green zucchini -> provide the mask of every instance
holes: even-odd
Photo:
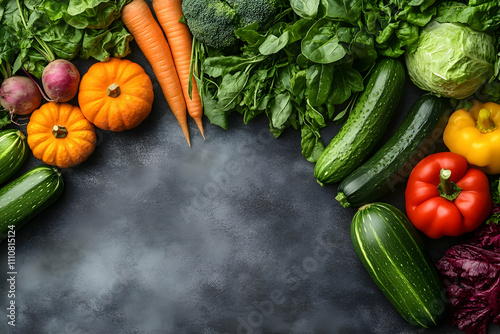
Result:
[[[353,218],[351,226],[351,239],[357,254],[366,269],[378,287],[405,320],[413,325],[427,328],[437,326],[442,320],[444,315],[446,302],[443,297],[444,286],[435,267],[427,253],[419,234],[407,217],[398,209],[391,205],[383,203],[372,203],[359,208]]]
[[[15,226],[15,229],[22,227],[25,223],[34,217],[58,199],[62,193],[64,186],[62,175],[58,169],[54,167],[44,165],[40,165],[33,168],[1,188],[0,189],[0,238],[5,239],[10,226]]]
[[[21,131],[13,129],[9,129],[0,131],[0,184],[2,184],[17,172],[26,160],[29,151],[27,143],[26,136]]]
[[[404,120],[392,137],[369,159],[339,183],[336,199],[345,207],[357,207],[374,201],[391,191],[395,190],[396,185],[406,180],[414,166],[423,158],[435,150],[436,144],[446,126],[450,110],[450,106],[447,99],[428,94],[424,94],[413,104]]]
[[[368,78],[364,90],[358,98],[346,122],[324,150],[316,162],[314,174],[320,184],[339,182],[363,162],[378,142],[387,128],[401,98],[406,80],[404,67],[399,59],[383,58],[375,66]]]

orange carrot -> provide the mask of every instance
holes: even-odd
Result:
[[[203,108],[201,100],[194,77],[191,78],[192,84],[191,99],[189,93],[190,68],[192,47],[192,36],[188,26],[184,23],[179,22],[183,15],[182,8],[182,0],[153,0],[152,5],[159,23],[163,30],[170,45],[174,61],[183,91],[189,115],[194,119],[204,138],[204,133],[202,125]]]
[[[161,28],[155,19],[147,3],[143,0],[133,0],[122,8],[122,20],[128,30],[136,41],[139,47],[152,67],[152,68],[170,108],[180,124],[189,145],[190,145],[189,131],[188,131],[186,106],[180,82],[178,77],[170,48]]]

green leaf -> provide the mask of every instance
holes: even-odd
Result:
[[[6,26],[2,26],[0,30],[0,61],[3,60],[7,64],[13,64],[17,55],[19,51],[19,42],[17,38],[11,28]]]
[[[259,47],[259,50],[261,54],[266,55],[270,55],[278,52],[282,49],[287,45],[288,45],[289,39],[290,34],[289,31],[286,31],[281,35],[279,37],[272,34],[268,35],[264,41]]]
[[[79,51],[82,41],[84,33],[83,31],[68,25],[62,20],[52,21],[42,11],[35,11],[30,14],[27,24],[27,28],[32,34],[37,36],[42,40],[47,43],[58,58],[68,59],[72,59],[76,57]]]
[[[303,18],[314,18],[317,16],[319,4],[320,4],[320,0],[290,0],[290,5],[296,14]]]
[[[334,68],[333,64],[316,64],[311,66],[307,72],[306,79],[307,86],[305,95],[306,94],[308,101],[311,106],[319,106],[326,102],[329,96],[330,91],[332,87]]]
[[[244,115],[245,119],[245,124],[251,119],[252,119],[265,109],[268,103],[262,100],[266,97],[265,93],[268,91],[268,70],[263,69],[254,71],[250,77],[242,92],[243,97],[240,105],[245,107]]]
[[[363,0],[320,0],[325,9],[325,15],[330,18],[343,20],[348,22],[354,25],[356,25],[361,16],[362,12]]]
[[[262,33],[260,33],[258,28],[258,24],[259,23],[255,22],[251,24],[237,29],[234,32],[237,38],[246,43],[249,47],[253,47],[259,45],[264,41],[265,37]]]
[[[321,140],[319,132],[314,130],[308,125],[304,125],[301,129],[301,141],[302,153],[305,158],[310,162],[316,162],[319,157],[324,149],[324,145]]]
[[[474,4],[472,3],[468,5],[455,1],[445,1],[438,4],[438,12],[436,18],[437,22],[448,22],[465,24],[478,31],[494,31],[500,29],[500,2],[497,0],[492,0]]]
[[[315,126],[315,127],[322,128],[326,126],[325,118],[323,115],[322,111],[314,107],[309,104],[307,104],[305,117],[306,121]]]
[[[9,112],[8,112],[5,110],[0,110],[0,129],[7,125],[11,123],[11,118]]]
[[[227,74],[224,76],[217,92],[218,106],[222,111],[228,111],[234,108],[239,101],[240,95],[249,79],[249,67],[244,71],[239,71],[233,74]]]
[[[214,99],[210,93],[207,92],[203,94],[204,114],[209,120],[211,124],[217,125],[224,129],[228,129],[229,127],[228,113],[224,111],[220,108],[216,99]]]
[[[423,27],[429,23],[436,14],[437,11],[435,7],[423,11],[417,7],[406,7],[408,8],[404,14],[404,16],[400,16],[400,19],[405,21],[411,24],[419,27]]]
[[[131,53],[130,44],[133,38],[131,34],[126,29],[121,20],[117,20],[107,29],[85,29],[85,35],[84,33],[81,49],[79,55],[80,58],[85,59],[94,58],[100,61],[105,61],[112,57],[121,58]]]
[[[331,92],[327,103],[334,105],[338,105],[343,103],[348,100],[352,93],[353,92],[359,92],[364,89],[363,78],[359,72],[351,67],[347,66],[337,67],[333,76],[332,87],[334,87]]]
[[[281,128],[286,122],[288,118],[292,112],[292,105],[290,93],[286,92],[276,95],[269,111],[271,118],[271,123],[274,128]]]
[[[216,78],[233,72],[240,71],[245,68],[249,65],[259,63],[265,60],[267,57],[262,55],[258,55],[250,58],[239,56],[218,56],[206,58],[203,64],[203,69],[205,74],[212,77]]]
[[[287,46],[303,38],[308,30],[312,25],[314,21],[307,19],[299,19],[292,24],[287,26],[280,24],[276,25],[275,27],[270,29],[269,33],[263,42],[259,47],[259,52],[264,55],[276,54]]]
[[[298,103],[301,103],[304,97],[306,88],[306,78],[307,70],[301,70],[293,73],[292,77],[290,78],[291,90],[292,95],[294,100]]]
[[[307,34],[302,41],[302,51],[305,57],[314,62],[324,64],[332,63],[341,59],[346,55],[346,51],[344,47],[340,42],[339,38],[337,35],[338,24],[328,19],[321,19],[314,24],[309,30]]]

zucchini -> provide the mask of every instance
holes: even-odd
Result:
[[[29,152],[26,137],[21,131],[13,129],[8,129],[0,131],[0,184],[2,184],[17,172],[26,160]]]
[[[25,223],[34,217],[58,199],[62,193],[64,186],[62,175],[57,168],[45,165],[41,165],[33,168],[16,179],[12,181],[0,189],[0,238],[5,239],[10,226],[15,226],[15,229],[22,227]]]
[[[343,207],[357,207],[375,201],[383,195],[395,190],[396,185],[406,180],[414,166],[423,158],[434,151],[437,142],[446,126],[450,110],[450,106],[447,99],[424,93],[413,105],[405,118],[394,134],[373,156],[340,182],[336,198]]]
[[[431,261],[418,232],[406,216],[398,209],[391,205],[383,203],[372,203],[359,208],[353,218],[351,226],[351,239],[357,254],[366,269],[378,287],[405,320],[413,325],[427,328],[437,326],[443,319],[446,304],[443,295],[444,287],[436,268]]]
[[[314,174],[319,184],[339,182],[349,174],[365,160],[385,132],[401,98],[405,83],[405,71],[400,59],[384,58],[377,63],[369,76],[364,90],[357,100],[346,122],[324,150],[316,162]]]

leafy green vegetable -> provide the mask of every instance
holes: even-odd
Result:
[[[290,0],[290,2],[291,6],[296,14],[301,17],[306,18],[314,18],[317,16],[319,4],[320,4],[320,0]]]
[[[496,179],[490,183],[490,188],[493,205],[492,212],[490,216],[488,217],[487,222],[499,223],[500,221],[500,179],[496,178],[498,179]]]
[[[0,110],[0,129],[7,125],[11,123],[11,117],[9,113],[5,110]]]
[[[274,18],[280,11],[282,0],[182,0],[182,9],[185,21],[194,37],[198,40],[211,47],[218,48],[226,48],[234,46],[237,42],[234,33],[236,29],[255,23],[261,28],[266,29],[270,26]]]
[[[433,0],[292,0],[285,3],[281,13],[267,30],[262,30],[260,24],[254,23],[235,29],[233,37],[239,40],[238,47],[227,52],[203,45],[195,38],[195,50],[204,50],[197,55],[199,72],[195,74],[204,104],[204,112],[211,122],[226,129],[229,125],[229,116],[235,111],[242,115],[245,124],[262,113],[268,118],[270,131],[278,138],[289,126],[300,131],[302,153],[308,161],[315,162],[325,147],[321,139],[321,130],[332,120],[341,121],[351,109],[347,108],[336,114],[336,107],[343,104],[352,105],[359,92],[364,89],[363,78],[379,56],[400,57],[407,48],[414,47],[422,27],[430,21],[437,12]]]
[[[332,19],[336,19],[348,22],[355,26],[362,15],[362,10],[363,0],[341,0],[343,1],[336,0],[320,0],[325,9],[325,16]]]
[[[436,21],[427,25],[420,35],[417,49],[413,52],[406,52],[406,60],[409,76],[417,86],[425,90],[433,92],[446,97],[461,99],[465,98],[475,93],[479,87],[488,81],[494,73],[494,63],[496,59],[496,40],[488,33],[476,31],[466,26],[453,23],[440,23]]]
[[[16,72],[22,68],[29,71],[32,75],[39,78],[47,63],[57,58],[70,60],[80,57],[86,59],[92,57],[99,60],[105,60],[111,57],[123,57],[130,52],[129,43],[132,38],[119,18],[121,10],[129,0],[24,0],[2,0],[0,4],[0,67],[2,76],[6,77]]]
[[[457,1],[447,1],[443,2],[438,5],[438,13],[435,19],[439,22],[448,22],[465,24],[471,28],[478,31],[493,31],[500,28],[500,2],[497,0],[482,0],[480,1],[469,1],[469,4],[462,3]]]

